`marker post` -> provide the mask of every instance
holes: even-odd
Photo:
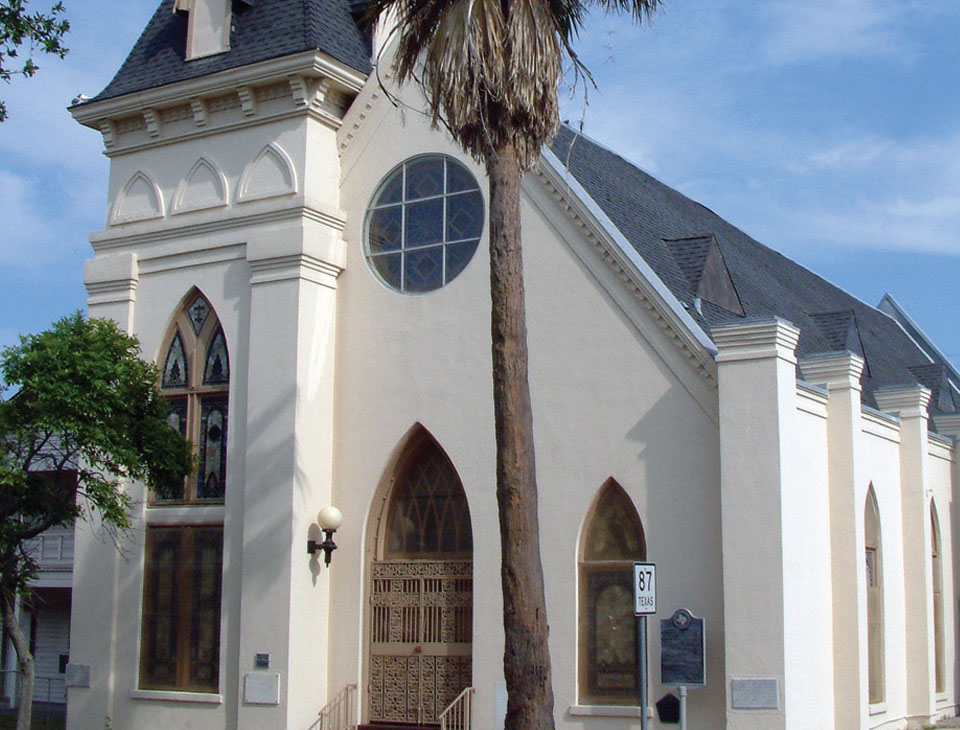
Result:
[[[634,566],[634,585],[635,614],[637,638],[637,678],[640,712],[641,710],[640,723],[641,730],[647,730],[648,725],[647,710],[647,692],[648,678],[646,617],[656,613],[656,566],[652,563],[644,563],[636,562]]]

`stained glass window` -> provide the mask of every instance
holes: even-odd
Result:
[[[474,176],[459,162],[446,156],[426,156],[408,160],[390,173],[377,191],[366,216],[366,259],[375,274],[390,287],[406,293],[425,293],[439,288],[450,282],[464,270],[476,251],[483,228],[484,214],[483,198]]]
[[[400,472],[392,496],[387,518],[386,557],[399,558],[427,558],[455,554],[469,554],[472,549],[472,532],[467,501],[459,478],[451,462],[436,443],[428,439]]]
[[[186,480],[182,495],[165,499],[151,495],[151,508],[146,511],[145,567],[139,686],[145,689],[202,692],[219,692],[220,620],[223,549],[223,525],[183,526],[150,524],[163,508],[173,505],[189,505],[192,511],[224,500],[226,484],[228,405],[230,368],[226,336],[208,299],[193,289],[175,317],[164,353],[161,385],[168,404],[167,424],[195,445],[198,459],[197,473]],[[206,512],[201,520],[219,521],[216,513]]]
[[[190,321],[195,335],[199,335],[210,309],[209,303],[205,300],[203,296],[198,295],[188,309]]]
[[[885,697],[884,622],[884,594],[882,540],[880,527],[879,508],[872,485],[868,490],[864,512],[864,527],[866,556],[868,667],[868,699],[871,704],[882,702]]]
[[[208,299],[195,289],[185,300],[185,304],[177,315],[165,352],[161,384],[169,402],[168,425],[182,434],[196,446],[199,464],[197,474],[188,479],[182,497],[162,499],[153,496],[153,503],[174,504],[223,501],[226,491],[227,427],[230,368],[226,335]]]
[[[200,456],[200,466],[198,470],[197,496],[199,500],[222,499],[225,492],[225,470],[226,450],[224,446],[226,438],[227,414],[227,399],[223,396],[207,396],[201,400],[201,422],[199,448]]]
[[[168,388],[185,387],[188,374],[183,342],[178,330],[174,335],[170,343],[165,360],[162,381],[162,388]]]
[[[615,481],[609,480],[601,490],[582,539],[580,562],[580,701],[585,704],[633,704],[637,701],[636,648],[636,625],[633,612],[632,567],[634,562],[646,559],[646,547],[643,526],[629,496]]]
[[[140,687],[145,689],[217,692],[219,687],[219,649],[223,530],[221,526],[193,526],[164,527],[149,526],[146,531],[145,553],[144,600],[140,678]]]
[[[205,361],[203,381],[204,385],[225,384],[229,382],[229,364],[225,341],[222,329],[218,328],[212,339],[208,348]]]

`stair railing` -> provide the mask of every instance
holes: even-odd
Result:
[[[333,698],[326,705],[319,713],[319,721],[316,727],[320,730],[353,730],[357,727],[356,710],[356,704],[357,684],[348,684]]]
[[[440,715],[440,724],[441,730],[470,730],[471,726],[472,712],[471,708],[472,698],[474,691],[474,687],[466,687]]]

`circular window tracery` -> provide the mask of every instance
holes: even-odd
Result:
[[[484,211],[482,195],[475,178],[461,163],[447,156],[431,155],[407,160],[391,172],[380,185],[366,214],[366,259],[372,270],[387,286],[405,293],[422,293],[435,290],[450,282],[464,270],[476,251],[483,228]]]

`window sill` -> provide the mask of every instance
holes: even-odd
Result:
[[[170,505],[164,506],[150,505],[145,513],[145,522],[150,525],[189,525],[218,524],[224,521],[225,511],[224,504],[197,505]]]
[[[223,698],[222,694],[179,691],[134,689],[130,691],[129,697],[134,700],[165,701],[206,704],[223,704]]]
[[[872,716],[886,713],[888,709],[886,702],[881,702],[877,703],[871,704],[869,706],[868,714]]]
[[[641,708],[637,706],[603,705],[571,705],[568,709],[569,715],[574,716],[599,717],[641,717]]]
[[[950,703],[950,699],[949,695],[945,694],[938,693],[936,696],[936,705],[939,707]]]

